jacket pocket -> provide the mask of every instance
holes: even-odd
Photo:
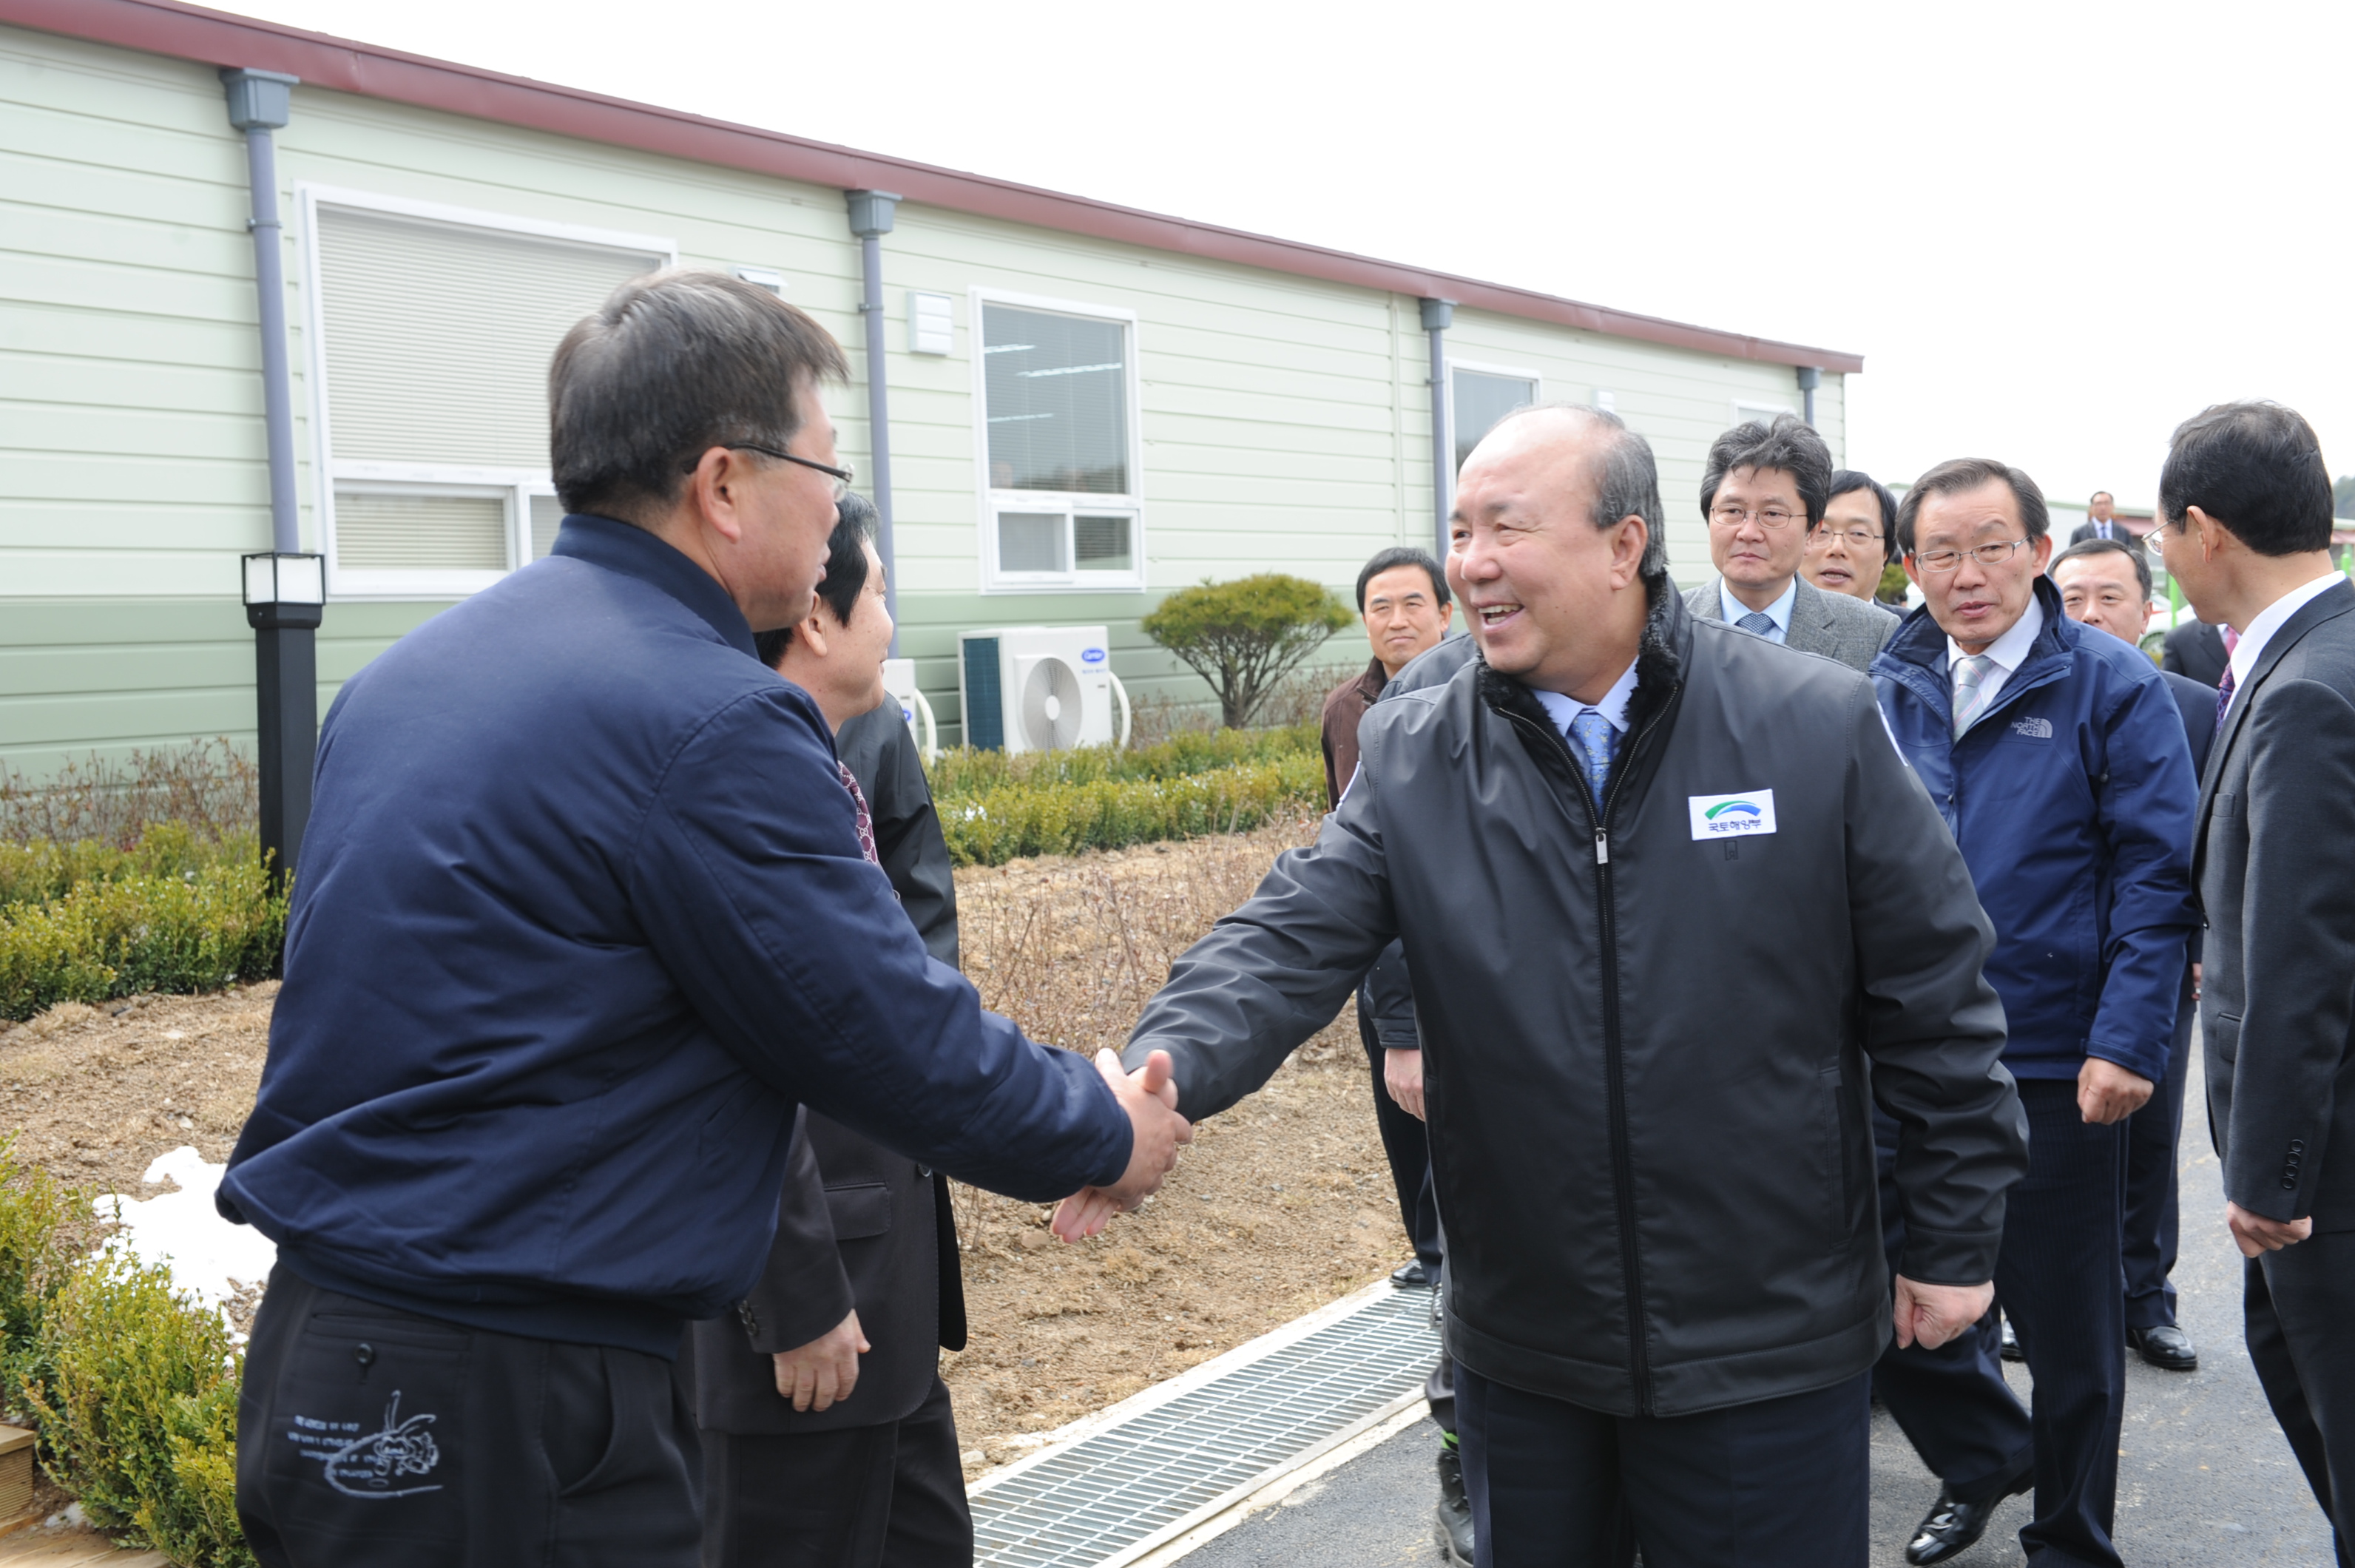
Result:
[[[2236,794],[2219,792],[2211,797],[2211,815],[2218,817],[2238,817],[2242,812]]]
[[[1834,1255],[1845,1251],[1849,1233],[1849,1212],[1853,1179],[1849,1168],[1855,1157],[1848,1149],[1849,1115],[1843,1091],[1843,1070],[1836,1064],[1819,1072],[1817,1108],[1822,1150],[1819,1166],[1827,1218],[1827,1250]]]
[[[884,1234],[891,1228],[891,1192],[887,1185],[877,1183],[826,1189],[825,1196],[837,1242],[855,1240]]]
[[[706,1160],[732,1143],[749,1115],[764,1105],[783,1103],[757,1079],[744,1073],[704,1121],[698,1134],[698,1157]]]
[[[2204,1051],[2213,1053],[2217,1060],[2227,1064],[2236,1061],[2239,1035],[2243,1021],[2240,1015],[2218,1012],[2201,1019]]]

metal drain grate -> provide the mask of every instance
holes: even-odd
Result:
[[[1224,1370],[1162,1402],[977,1484],[970,1499],[976,1534],[976,1564],[997,1568],[1114,1568],[1142,1555],[1394,1407],[1419,1386],[1439,1349],[1427,1292],[1384,1286],[1361,1304]]]

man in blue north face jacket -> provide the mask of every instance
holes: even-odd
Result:
[[[1915,1563],[1941,1562],[1970,1544],[2004,1493],[2036,1485],[2036,1518],[2020,1534],[2030,1562],[2116,1565],[2110,1535],[2125,1388],[2120,1249],[2125,1121],[2164,1075],[2194,910],[2188,869],[2196,788],[2179,709],[2155,667],[2133,646],[2070,620],[2042,568],[2051,548],[2043,497],[2027,475],[1999,464],[1966,459],[1934,467],[1908,492],[1897,526],[1908,569],[1926,597],[1870,667],[1890,731],[1954,832],[1997,938],[1984,972],[2002,999],[2009,1029],[2002,1060],[2018,1082],[2031,1129],[2030,1178],[2013,1190],[1996,1275],[1997,1300],[2016,1328],[2034,1377],[2033,1471],[2005,1478],[1984,1501],[1934,1512],[1907,1552]],[[1908,1430],[1939,1413],[1905,1411]]]

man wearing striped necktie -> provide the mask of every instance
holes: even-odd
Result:
[[[2196,789],[2184,728],[2171,688],[2137,647],[2071,619],[2043,568],[2052,548],[2044,497],[2026,474],[1999,463],[1961,459],[1934,467],[1910,489],[1897,518],[1906,567],[1926,599],[1870,668],[1891,732],[1955,834],[1997,938],[1984,973],[2003,999],[2009,1032],[2002,1062],[2018,1083],[2030,1124],[2030,1177],[2010,1193],[1996,1275],[1996,1300],[2015,1328],[2034,1380],[2032,1449],[1968,1480],[1941,1470],[1947,1487],[1905,1552],[1916,1565],[1947,1561],[1976,1541],[2002,1497],[2034,1485],[2035,1518],[2020,1533],[2029,1562],[2117,1566],[2112,1532],[2125,1386],[2122,1231],[2127,1119],[2166,1073],[2194,912],[2189,866]],[[1883,1392],[1894,1415],[1926,1453],[1985,1420],[2009,1400],[1990,1354],[1970,1374]]]

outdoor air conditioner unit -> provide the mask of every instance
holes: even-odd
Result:
[[[887,658],[883,665],[883,685],[889,700],[896,703],[912,738],[917,741],[922,758],[928,765],[938,756],[937,728],[932,709],[917,685],[915,661],[911,658]]]
[[[965,743],[972,748],[1019,752],[1128,742],[1131,712],[1125,690],[1110,670],[1107,628],[1099,625],[1074,627],[1016,627],[969,631],[960,635],[960,690]]]

